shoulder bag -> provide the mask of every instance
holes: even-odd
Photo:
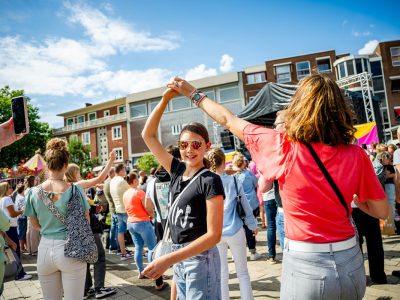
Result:
[[[151,256],[151,261],[152,261],[160,257],[168,254],[172,252],[172,244],[169,220],[170,218],[169,214],[172,212],[177,205],[180,199],[182,194],[185,192],[192,182],[193,182],[202,174],[207,171],[208,171],[208,169],[204,169],[194,176],[186,186],[177,197],[172,205],[171,206],[172,199],[172,195],[170,191],[169,198],[169,206],[167,218],[165,226],[165,228],[162,240],[157,243],[157,244],[152,251]]]
[[[241,203],[241,201],[242,199],[238,189],[237,180],[235,176],[233,176],[234,180],[235,187],[237,196],[236,197],[236,203],[237,201],[236,210],[238,215],[243,222],[244,218],[245,220],[246,214]]]
[[[37,188],[39,199],[43,201],[43,202],[52,214],[55,217],[63,224],[65,225],[67,229],[66,242],[64,252],[64,256],[74,258],[90,263],[95,263],[98,259],[98,249],[90,226],[85,216],[85,210],[80,197],[81,194],[75,185],[72,185],[71,197],[67,205],[67,216],[65,216],[61,213],[50,199],[45,194],[41,184]]]

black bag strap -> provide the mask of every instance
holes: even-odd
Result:
[[[304,143],[309,150],[314,159],[317,164],[330,185],[336,194],[347,213],[347,217],[351,216],[350,215],[349,209],[345,200],[341,192],[338,187],[335,183],[327,170],[315,151],[312,146],[308,143]]]
[[[234,180],[235,187],[237,195],[237,202],[240,203],[241,201],[241,199],[238,188],[236,176],[233,176]]]

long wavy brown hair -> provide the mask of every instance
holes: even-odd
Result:
[[[300,82],[292,101],[288,108],[285,115],[287,124],[286,132],[290,139],[299,142],[316,142],[334,146],[351,144],[354,139],[354,134],[356,130],[353,125],[353,113],[348,104],[345,100],[341,91],[335,81],[326,76],[317,74],[307,77]]]

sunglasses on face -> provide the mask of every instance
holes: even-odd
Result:
[[[180,150],[184,150],[188,148],[189,146],[190,145],[192,149],[197,150],[201,148],[202,144],[202,142],[200,141],[178,141],[178,146]]]

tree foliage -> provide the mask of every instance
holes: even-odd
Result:
[[[146,172],[147,173],[149,172],[151,168],[156,167],[158,166],[158,162],[153,154],[144,154],[138,161],[138,168],[141,170]]]
[[[51,136],[51,130],[48,124],[44,122],[40,122],[39,112],[38,108],[29,103],[30,98],[27,98],[28,102],[28,106],[27,104],[30,132],[20,140],[0,150],[0,167],[10,167],[22,161],[20,160],[26,160],[30,158],[34,155],[36,150],[41,149],[42,153],[44,153],[46,143]],[[10,119],[12,115],[11,106],[11,98],[24,95],[24,90],[12,90],[7,86],[0,89],[0,124]]]
[[[85,177],[85,174],[96,166],[98,165],[98,159],[96,158],[92,159],[90,158],[90,154],[91,150],[89,145],[83,145],[83,143],[78,139],[71,139],[68,144],[68,150],[70,154],[70,163],[74,163],[78,165],[80,168],[83,176]]]

